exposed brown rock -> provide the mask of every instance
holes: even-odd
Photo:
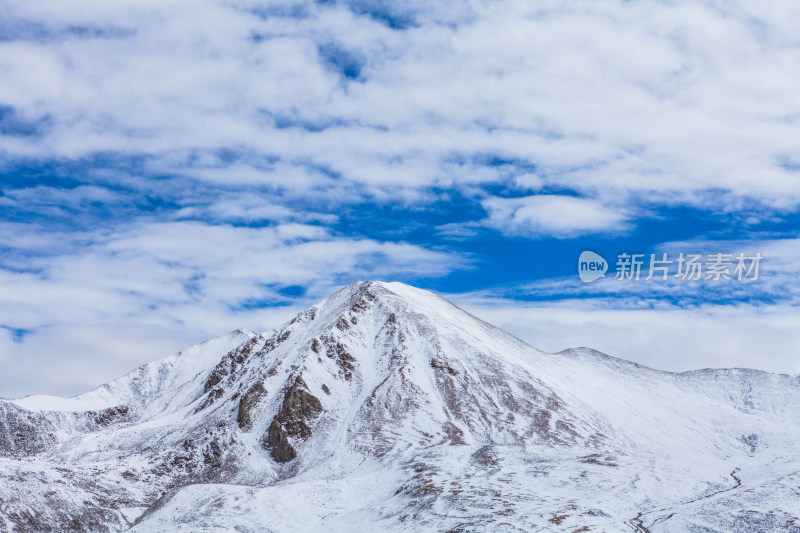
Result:
[[[290,324],[300,323],[301,324],[306,324],[315,319],[316,315],[316,310],[312,308],[302,312],[295,316],[289,323]]]
[[[262,441],[262,446],[269,449],[273,458],[277,462],[287,462],[295,458],[297,453],[292,444],[290,439],[300,439],[304,440],[311,436],[312,431],[310,424],[322,411],[321,401],[309,392],[307,387],[301,376],[297,376],[291,386],[286,390],[281,408],[271,423],[266,436]]]
[[[210,372],[208,376],[204,385],[204,393],[206,393],[220,383],[224,377],[228,375],[228,371],[223,365],[224,359]]]
[[[226,376],[235,376],[237,371],[252,354],[257,345],[260,343],[263,337],[257,336],[251,339],[241,346],[227,353],[217,365],[209,374],[204,385],[204,392],[207,392],[221,383]],[[271,338],[265,345],[265,349],[270,343]],[[263,348],[260,353],[263,353]]]
[[[463,431],[459,428],[450,422],[446,422],[443,426],[443,429],[447,435],[448,440],[451,445],[462,445],[466,444],[463,438],[464,436]]]
[[[363,311],[367,309],[368,305],[366,300],[362,298],[353,303],[350,309],[351,311],[355,313]]]
[[[94,421],[97,425],[106,426],[112,423],[124,420],[129,415],[129,408],[125,405],[121,405],[119,406],[111,407],[98,412],[89,412]]]
[[[172,465],[178,467],[183,467],[192,460],[190,459],[192,458],[185,456],[175,456],[172,460]]]
[[[470,458],[472,463],[484,468],[496,467],[499,463],[499,459],[493,447],[489,445],[484,445],[473,453]]]
[[[56,442],[55,435],[55,426],[42,414],[29,412],[19,408],[11,403],[0,401],[0,456],[23,456],[35,454],[41,452]]]
[[[289,441],[288,434],[276,417],[272,422],[269,428],[265,441],[266,446],[270,448],[270,452],[272,457],[275,461],[281,463],[288,462],[297,457],[297,452]]]
[[[345,379],[350,380],[354,369],[353,363],[355,359],[340,342],[332,338],[328,337],[323,339],[327,343],[326,354],[329,358],[335,359],[340,368],[342,369]]]
[[[259,381],[249,389],[242,397],[239,403],[237,419],[237,422],[240,428],[245,431],[249,431],[252,427],[252,411],[267,391]]]
[[[430,364],[434,369],[447,371],[451,375],[457,375],[457,371],[451,367],[445,362],[441,360],[435,359],[430,360]]]
[[[281,410],[276,417],[291,437],[308,438],[311,434],[310,421],[317,417],[322,410],[321,402],[309,392],[305,383],[299,375],[294,383],[286,390]]]
[[[213,468],[217,468],[222,466],[222,459],[223,451],[218,439],[214,438],[205,449],[203,453],[205,464]]]
[[[246,359],[248,357],[252,354],[254,347],[260,342],[261,338],[260,336],[256,336],[249,340],[241,349],[237,350],[242,360]]]
[[[200,406],[196,408],[194,412],[197,413],[205,409],[214,403],[217,399],[221,398],[224,394],[224,390],[220,387],[216,387],[208,392],[208,394],[206,398]]]
[[[354,313],[361,313],[369,308],[369,303],[376,300],[375,294],[371,291],[368,286],[361,289],[357,295],[357,299],[351,304],[350,311]]]

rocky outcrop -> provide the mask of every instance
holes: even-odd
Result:
[[[204,385],[204,393],[207,393],[211,390],[222,381],[224,377],[228,375],[227,365],[227,361],[223,361],[216,366],[209,374]]]
[[[211,372],[207,376],[204,386],[204,393],[207,393],[221,383],[226,377],[235,375],[237,371],[253,354],[255,349],[264,339],[260,336],[256,336],[251,339],[242,345],[227,353]],[[266,346],[275,345],[275,338],[266,340]]]
[[[203,394],[207,393],[216,387],[221,386],[227,390],[229,385],[239,378],[244,370],[247,362],[252,356],[262,358],[289,339],[292,330],[282,329],[265,340],[263,336],[257,336],[226,354],[218,364],[208,374],[204,383]],[[257,347],[263,343],[262,347],[256,351]]]
[[[354,365],[355,359],[341,342],[337,340],[332,336],[323,336],[322,338],[326,346],[326,355],[335,361],[340,368],[342,374],[347,381],[351,380],[355,367]]]
[[[270,450],[272,458],[277,462],[282,463],[288,462],[297,457],[297,452],[290,442],[287,432],[276,417],[272,422],[268,430],[264,443]]]
[[[240,428],[244,431],[249,431],[252,427],[252,412],[262,398],[266,395],[266,390],[260,381],[254,385],[241,397],[238,408],[237,418],[237,422]]]
[[[308,439],[312,433],[311,423],[317,418],[322,411],[322,405],[318,398],[311,394],[301,376],[297,376],[292,384],[285,392],[281,408],[272,421],[262,442],[263,447],[270,450],[271,456],[276,462],[283,463],[290,461],[297,456],[297,452],[293,445],[293,441],[304,440]]]
[[[129,418],[129,407],[126,405],[118,405],[120,406],[111,407],[98,412],[90,411],[88,413],[92,418],[95,424],[99,426],[104,427],[114,423],[125,421]]]
[[[214,468],[218,468],[222,466],[222,459],[223,451],[218,438],[214,438],[205,448],[203,454],[203,458],[205,465]]]
[[[193,412],[198,413],[204,410],[213,404],[217,400],[223,397],[225,392],[222,387],[216,387],[207,392],[206,398],[204,400]]]
[[[13,457],[25,456],[40,453],[56,442],[55,433],[56,429],[48,418],[41,414],[24,410],[10,403],[0,401],[0,456]]]

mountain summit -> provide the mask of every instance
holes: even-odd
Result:
[[[398,283],[358,282],[339,291],[268,334],[239,330],[136,370],[87,394],[68,399],[34,396],[0,403],[0,532],[79,531],[539,531],[800,531],[800,426],[800,377],[749,370],[705,370],[676,374],[653,370],[583,348],[547,354],[484,322],[431,293]]]

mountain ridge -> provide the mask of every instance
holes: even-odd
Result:
[[[345,531],[354,524],[391,530],[479,530],[573,531],[579,528],[646,531],[705,526],[709,512],[723,531],[732,518],[754,529],[779,516],[784,523],[769,530],[789,531],[800,512],[789,498],[770,505],[765,486],[787,479],[787,495],[800,467],[795,450],[800,442],[800,432],[788,422],[800,417],[800,376],[744,371],[672,373],[652,369],[583,348],[551,354],[536,349],[429,292],[398,283],[356,282],[321,300],[275,330],[260,334],[238,329],[194,352],[197,365],[176,355],[144,366],[96,390],[115,392],[94,405],[80,395],[67,405],[96,407],[85,411],[23,409],[50,405],[42,397],[0,402],[0,479],[0,531],[121,531],[197,530],[285,531],[307,526]],[[736,495],[741,499],[724,505],[716,501]],[[731,471],[740,485],[730,489]],[[274,509],[266,515],[256,503]]]

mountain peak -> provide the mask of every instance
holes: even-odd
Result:
[[[788,523],[800,466],[792,451],[800,439],[800,382],[793,377],[749,372],[671,374],[647,369],[582,348],[552,355],[537,350],[429,292],[400,283],[365,281],[348,285],[267,334],[238,330],[141,368],[86,395],[70,399],[0,401],[0,531],[175,530],[251,529],[254,522],[276,530],[294,530],[301,524],[319,530],[405,529],[412,520],[417,529],[456,530],[498,530],[513,522],[528,530],[651,530],[690,530],[692,513],[721,517],[719,530],[740,530],[744,519]],[[731,508],[742,510],[730,525]]]

